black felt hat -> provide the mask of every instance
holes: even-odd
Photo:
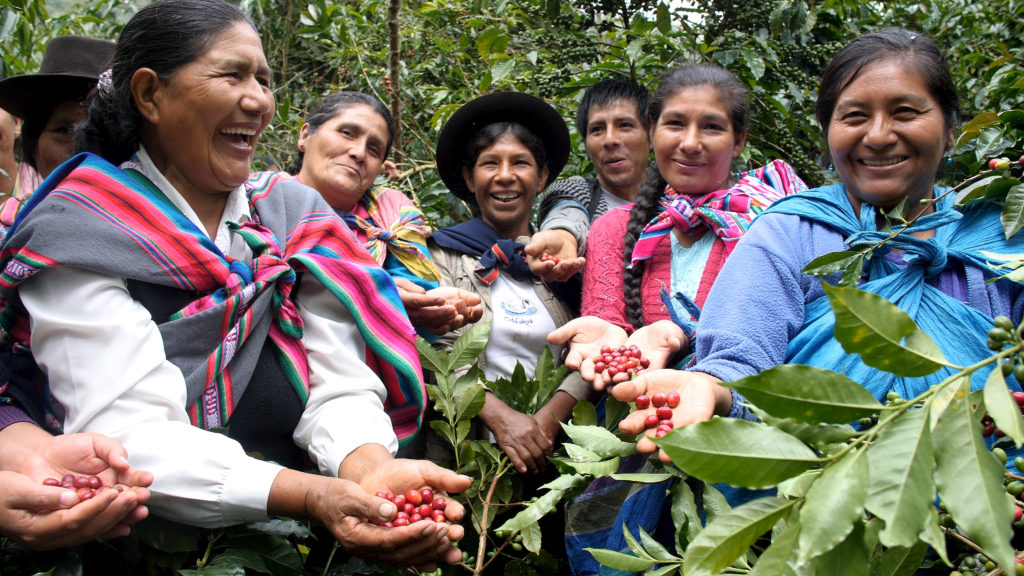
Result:
[[[539,98],[520,92],[493,92],[479,97],[465,104],[455,112],[441,130],[436,148],[436,163],[441,178],[451,192],[461,199],[467,201],[474,201],[473,196],[466,185],[462,172],[464,156],[469,143],[478,131],[487,125],[499,122],[515,122],[529,129],[543,142],[547,158],[548,177],[545,187],[557,177],[569,159],[570,137],[565,122],[555,109]]]
[[[52,94],[57,97],[66,92],[69,97],[76,97],[96,83],[101,73],[108,68],[116,45],[114,42],[89,37],[68,35],[55,37],[48,42],[39,71],[35,73],[10,77],[0,81],[0,107],[17,117],[24,118],[31,110],[32,106],[50,100]]]

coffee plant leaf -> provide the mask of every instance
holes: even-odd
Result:
[[[469,420],[464,420],[456,422],[454,430],[455,430],[455,441],[454,446],[461,445],[470,432],[471,424]]]
[[[605,428],[612,430],[616,430],[619,424],[625,417],[629,415],[631,408],[629,404],[620,401],[607,394],[605,402]]]
[[[237,548],[230,548],[219,554],[210,561],[208,567],[218,566],[228,568],[242,568],[244,575],[245,569],[254,570],[261,573],[270,573],[264,561],[256,551],[247,549]],[[200,572],[207,575],[207,572]]]
[[[302,573],[302,559],[296,547],[286,538],[269,534],[260,534],[247,537],[232,538],[232,543],[240,547],[257,552],[266,566],[267,571],[275,576],[286,576]]]
[[[757,489],[773,486],[786,479],[798,475],[821,461],[811,449],[794,437],[764,424],[731,418],[713,418],[712,420],[679,428],[654,441],[682,471],[708,482],[725,482],[734,486]]]
[[[530,524],[521,531],[523,545],[526,549],[535,554],[540,552],[542,545],[542,533],[539,524]]]
[[[929,514],[924,527],[919,536],[920,542],[929,545],[946,565],[952,565],[947,555],[946,542],[946,536],[939,524],[938,510],[934,507]]]
[[[927,408],[908,411],[897,417],[884,428],[867,450],[871,481],[866,504],[867,509],[886,523],[879,536],[882,544],[889,547],[912,547],[933,509],[935,486],[932,476],[935,461]]]
[[[758,499],[739,506],[709,523],[687,548],[682,572],[690,576],[712,576],[720,573],[748,550],[752,544],[788,513],[797,501],[771,497]]]
[[[490,323],[476,323],[458,337],[452,345],[452,349],[445,372],[450,372],[455,369],[475,362],[486,346],[491,328]]]
[[[424,368],[436,373],[444,373],[448,372],[448,365],[449,363],[448,354],[442,350],[437,350],[429,343],[421,337],[417,337],[416,346],[422,364]]]
[[[589,475],[595,478],[598,478],[613,475],[618,468],[620,459],[616,457],[609,460],[590,462],[585,461],[579,462],[568,460],[563,460],[570,468],[581,474]]]
[[[238,565],[216,564],[212,562],[209,565],[195,569],[179,570],[178,574],[182,576],[245,576],[246,572],[245,567]],[[263,569],[262,573],[270,573]]]
[[[706,519],[705,524],[713,522],[717,518],[731,511],[732,507],[722,493],[713,485],[705,482],[703,489],[703,502]]]
[[[921,566],[928,549],[927,545],[922,542],[917,542],[911,547],[893,547],[881,549],[876,557],[871,558],[873,563],[871,572],[872,576],[913,576]]]
[[[673,474],[667,473],[627,473],[625,474],[612,474],[611,478],[615,480],[637,483],[650,484],[655,484],[667,481],[677,477]]]
[[[813,559],[810,563],[813,565],[816,574],[841,574],[845,576],[870,576],[870,555],[864,540],[864,523],[857,522],[843,541],[836,546]],[[805,533],[802,529],[801,536]]]
[[[1001,220],[1006,238],[1009,239],[1017,233],[1024,225],[1024,184],[1020,184],[1019,182],[1007,191],[1006,196],[1001,214]]]
[[[984,404],[986,409],[996,426],[1012,439],[1019,448],[1024,440],[1024,419],[1017,404],[1014,400],[998,365],[994,366],[987,378],[983,393]]]
[[[955,146],[958,148],[977,137],[983,129],[990,127],[1000,122],[999,116],[993,112],[985,112],[976,116],[969,122],[962,126]]]
[[[566,422],[562,427],[572,442],[593,452],[601,458],[620,457],[628,456],[636,453],[636,443],[622,441],[610,431],[598,426],[581,426]]]
[[[573,475],[565,474],[559,476],[550,482],[541,486],[540,489],[553,490],[560,490],[567,491],[579,486],[584,482],[589,482],[589,479],[584,478],[582,475]]]
[[[813,424],[824,423],[845,423],[875,414],[883,407],[865,387],[836,372],[809,366],[790,364],[783,364],[724,385],[737,391],[753,404],[774,416]]]
[[[869,366],[903,377],[919,377],[931,374],[946,364],[941,352],[932,339],[920,330],[906,312],[878,295],[853,288],[835,287],[822,283],[836,317],[835,336],[846,352],[859,354],[863,362]],[[906,338],[906,345],[900,344]]]
[[[822,473],[822,469],[810,469],[799,475],[781,482],[777,487],[779,494],[786,497],[794,499],[804,497],[807,492]]]
[[[582,446],[575,444],[567,443],[564,446],[570,462],[599,462],[606,459],[596,453]]]
[[[579,400],[573,408],[571,423],[578,426],[596,426],[598,423],[598,417],[596,407],[591,403],[585,400]]]
[[[693,490],[686,481],[675,482],[670,491],[672,502],[670,512],[672,518],[676,536],[675,541],[676,552],[680,555],[684,554],[687,546],[693,541],[703,528],[701,519],[695,499],[695,495]]]
[[[680,574],[681,562],[679,563],[675,563],[662,566],[644,572],[644,576],[666,576],[670,574]]]
[[[820,451],[828,453],[836,446],[843,446],[850,439],[859,434],[850,424],[811,424],[773,416],[753,406],[752,411],[765,423],[797,438],[805,443],[814,447]]]
[[[458,445],[455,435],[455,432],[452,427],[448,422],[436,420],[428,422],[432,429],[445,439],[446,442],[450,445]]]
[[[988,185],[984,189],[983,199],[996,200],[1002,202],[1006,202],[1012,189],[1020,184],[1020,180],[1010,177],[998,176],[988,181]],[[1001,217],[1001,220],[1008,220],[1012,221],[1012,213],[1008,216]],[[1004,204],[1004,213],[1006,212]]]
[[[936,466],[934,475],[941,501],[960,527],[1001,566],[1009,568],[1015,564],[1013,549],[1010,545],[1012,512],[1003,484],[1005,469],[987,448],[981,434],[981,428],[968,396],[969,381],[963,378],[958,386],[959,393],[954,396],[949,406],[940,417],[933,431],[933,442],[936,449]]]
[[[869,248],[866,247],[862,249],[832,252],[818,257],[814,259],[805,266],[802,271],[805,274],[816,276],[828,276],[842,270],[844,270],[858,258],[863,256]]]
[[[584,550],[592,554],[597,562],[612,569],[627,572],[642,572],[648,570],[657,563],[653,560],[639,558],[629,554],[608,550],[592,548],[584,548]]]
[[[634,537],[625,524],[623,524],[622,529],[624,541],[626,542],[627,546],[632,553],[639,558],[647,560],[655,561],[659,560],[655,556],[647,552],[638,540]],[[642,531],[642,528],[638,527],[638,530]]]
[[[863,268],[867,255],[863,255],[854,259],[843,272],[837,286],[845,288],[855,288],[858,286],[863,273]]]
[[[507,537],[518,531],[522,531],[526,526],[537,523],[542,517],[555,510],[566,491],[562,490],[551,490],[542,495],[496,529],[495,534],[502,537]],[[587,481],[580,477],[582,483]]]
[[[192,552],[199,549],[199,541],[203,533],[202,529],[168,520],[158,516],[150,516],[145,522],[141,522],[131,528],[133,536],[147,545],[161,552],[167,553]]]
[[[968,390],[970,386],[970,379],[968,375],[955,375],[953,381],[945,385],[936,392],[931,399],[928,412],[929,418],[929,424],[933,433],[940,418],[953,402],[953,400],[963,393],[962,389],[963,383],[966,379]]]
[[[486,392],[483,386],[479,384],[474,384],[467,389],[462,395],[459,401],[456,419],[457,422],[467,421],[477,415],[484,406],[486,399]]]
[[[646,532],[642,527],[638,527],[638,531],[641,543],[645,551],[652,557],[660,562],[682,562],[681,558],[677,557],[668,551],[665,547]],[[628,532],[624,525],[624,531]]]
[[[748,576],[795,576],[795,572],[791,564],[791,560],[795,555],[801,525],[797,524],[787,528],[776,535],[773,534],[773,539],[770,545],[758,557],[752,569]],[[778,523],[777,527],[784,523]]]
[[[798,554],[799,560],[803,562],[816,557],[840,544],[864,517],[864,504],[867,493],[868,460],[863,449],[852,450],[838,460],[825,467],[822,473],[807,491],[800,513],[801,532],[799,537]]]
[[[1002,177],[998,175],[992,175],[980,179],[964,187],[957,192],[956,201],[959,204],[966,204],[972,201],[984,198],[988,189],[990,184],[994,181]]]

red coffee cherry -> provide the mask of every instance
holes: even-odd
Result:
[[[429,488],[425,488],[420,491],[422,503],[429,504],[433,501],[434,497],[433,491]]]
[[[71,474],[65,474],[60,481],[55,478],[47,478],[42,481],[42,485],[60,487],[67,489],[74,490],[77,496],[77,502],[81,502],[92,498],[97,494],[108,488],[103,484],[102,479],[96,476],[78,476]],[[123,492],[123,487],[117,486],[119,492]]]
[[[673,410],[667,406],[662,406],[656,410],[657,417],[661,420],[671,420],[673,414]]]
[[[432,506],[435,511],[444,511],[446,507],[447,501],[442,497],[435,497],[432,503]]]
[[[406,494],[406,501],[414,505],[415,506],[419,506],[422,502],[422,496],[418,490],[409,490]]]
[[[667,407],[674,408],[678,407],[681,401],[681,398],[678,392],[673,391],[668,393],[666,396]]]
[[[650,397],[644,395],[640,395],[635,398],[635,402],[637,410],[646,410],[650,405],[651,401]]]
[[[659,419],[656,414],[651,414],[645,417],[645,428],[654,428],[658,425]]]
[[[666,394],[658,392],[652,395],[651,400],[652,404],[655,408],[659,408],[667,404],[667,399]]]

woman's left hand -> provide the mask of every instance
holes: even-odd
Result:
[[[459,328],[468,323],[476,322],[482,316],[482,304],[479,296],[470,292],[452,287],[440,287],[427,291],[406,278],[394,278],[400,297],[412,324],[425,329],[437,335],[442,335]]]
[[[627,339],[625,346],[636,345],[650,362],[648,372],[666,368],[668,362],[675,354],[689,345],[689,340],[681,328],[670,320],[660,320],[654,323],[637,329]],[[620,373],[611,378],[606,371],[601,373],[597,373],[594,380],[595,388],[599,389],[628,380],[628,375]]]
[[[557,229],[537,231],[531,238],[530,243],[525,246],[525,252],[531,272],[550,282],[564,282],[583,269],[586,262],[585,258],[578,256],[576,239],[568,231]],[[542,254],[548,254],[558,260],[541,260]]]

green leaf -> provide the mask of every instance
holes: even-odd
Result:
[[[1013,398],[1007,386],[1001,369],[995,364],[987,379],[983,392],[984,403],[987,411],[998,428],[1015,441],[1017,447],[1019,448],[1024,440],[1024,421],[1021,417],[1021,412],[1019,406]]]
[[[920,542],[928,545],[936,552],[944,563],[951,565],[947,555],[946,544],[946,536],[938,522],[938,510],[933,507],[926,521],[925,526],[919,536]]]
[[[647,560],[657,560],[654,556],[648,553],[641,544],[630,532],[627,526],[623,523],[622,530],[624,539],[630,551],[639,558]]]
[[[863,449],[852,451],[825,468],[820,476],[807,491],[800,516],[802,526],[799,538],[799,559],[803,562],[816,557],[840,544],[864,517],[863,509],[868,487],[868,460]]]
[[[1015,564],[1013,548],[1009,544],[1011,536],[1012,509],[1002,483],[1005,469],[988,450],[981,435],[980,424],[976,419],[968,397],[969,380],[962,379],[957,394],[939,419],[933,432],[933,443],[936,448],[936,467],[934,475],[940,498],[959,526],[1002,567],[1010,568]]]
[[[647,533],[642,527],[637,527],[644,550],[652,557],[660,562],[680,562],[682,559],[672,554],[661,544]]]
[[[490,323],[474,325],[456,339],[453,344],[446,372],[450,372],[458,368],[475,362],[486,346],[490,331]]]
[[[863,250],[852,250],[832,252],[818,257],[814,259],[803,268],[802,272],[809,275],[818,276],[828,276],[840,270],[844,270],[858,258],[862,258],[867,249]]]
[[[524,530],[526,526],[536,523],[547,514],[555,510],[566,490],[551,490],[541,496],[495,530],[496,534],[503,537],[515,532]]]
[[[659,32],[664,35],[669,35],[671,31],[671,19],[668,7],[665,3],[659,1],[656,11],[656,26]]]
[[[627,59],[631,62],[635,62],[642,51],[644,46],[644,38],[637,38],[629,43],[626,48],[625,52]]]
[[[711,576],[719,573],[748,550],[757,539],[769,530],[794,506],[797,502],[776,498],[762,498],[744,504],[723,515],[712,522],[695,538],[686,551],[683,573],[689,576]]]
[[[908,411],[897,417],[884,428],[867,451],[871,473],[871,481],[866,505],[867,509],[884,521],[885,525],[879,536],[882,544],[891,547],[909,547],[913,545],[933,508],[935,489],[932,473],[934,469],[934,453],[927,408]]]
[[[780,483],[777,488],[780,495],[793,499],[803,498],[814,483],[822,473],[822,469],[812,469],[792,478],[786,480]]]
[[[483,386],[479,384],[475,384],[465,391],[462,396],[459,403],[456,419],[457,422],[467,421],[476,416],[483,407],[486,401],[486,392]]]
[[[535,554],[540,552],[542,545],[542,533],[539,524],[535,523],[525,526],[521,532],[523,545],[526,549]]]
[[[774,416],[812,423],[844,423],[875,414],[883,407],[865,387],[836,372],[810,366],[783,364],[724,385],[737,391],[757,406]]]
[[[748,576],[788,576],[794,573],[789,561],[795,552],[800,532],[800,525],[796,524],[786,529],[776,536],[769,547],[760,555]]]
[[[245,576],[246,570],[241,566],[216,565],[211,563],[210,565],[201,568],[190,570],[179,570],[178,573],[182,576]]]
[[[765,423],[797,438],[803,442],[811,445],[824,452],[829,448],[838,444],[844,444],[859,433],[847,424],[836,425],[832,424],[811,424],[795,421],[788,418],[778,418],[756,408],[752,411]]]
[[[870,570],[869,553],[864,541],[864,523],[856,523],[847,537],[838,545],[816,558],[813,563],[816,574],[841,574],[845,576],[869,576]],[[806,532],[802,529],[801,536]]]
[[[429,424],[433,430],[443,437],[448,444],[452,446],[457,446],[460,442],[456,440],[455,432],[447,421],[433,420],[429,422]]]
[[[232,544],[257,552],[261,557],[268,571],[275,576],[289,576],[303,572],[302,559],[294,545],[287,538],[265,534],[261,534],[248,537],[232,538]]]
[[[417,337],[416,346],[422,364],[424,368],[436,373],[446,373],[448,364],[448,356],[445,352],[434,349],[426,340],[421,337]]]
[[[199,542],[202,530],[199,528],[175,522],[156,516],[152,516],[132,527],[132,534],[142,542],[162,552],[170,553],[195,551],[199,549]]]
[[[505,32],[497,28],[489,28],[481,33],[477,38],[477,48],[479,56],[484,57],[494,54],[503,54],[508,45],[509,37]]]
[[[694,493],[687,481],[678,481],[671,488],[672,503],[670,511],[676,535],[676,552],[683,555],[688,544],[693,541],[703,528],[695,499]]]
[[[590,548],[584,548],[584,550],[592,554],[599,563],[610,568],[617,570],[631,572],[638,572],[646,570],[655,565],[655,561],[651,560],[643,559],[631,555],[609,550]]]
[[[1017,233],[1024,225],[1024,184],[1018,184],[1009,189],[1006,196],[1001,214],[1001,219],[1006,239],[1009,239]]]
[[[968,390],[970,386],[970,380],[969,376],[959,375],[950,383],[945,385],[939,390],[933,396],[929,406],[929,413],[930,427],[933,433],[940,417],[958,396],[962,394],[961,388],[966,379]]]
[[[470,431],[471,425],[470,420],[457,421],[455,428],[455,441],[452,446],[459,446],[464,442]]]
[[[903,377],[919,377],[931,374],[943,366],[945,362],[941,352],[932,340],[918,328],[908,314],[890,302],[872,293],[850,288],[835,287],[822,283],[836,317],[835,336],[846,352],[859,354],[864,363],[872,367]],[[920,332],[920,337],[911,342],[911,336]],[[906,346],[900,343],[905,337],[907,341]]]
[[[844,288],[856,288],[858,285],[863,272],[863,268],[865,260],[865,256],[860,257],[855,259],[846,269],[843,273],[838,285]]]
[[[795,438],[767,425],[737,419],[716,417],[709,421],[683,427],[655,441],[681,470],[708,482],[726,482],[732,485],[750,488],[765,488],[798,474],[818,463],[818,459],[812,450]]]
[[[629,404],[620,401],[609,395],[605,399],[605,427],[608,429],[615,429],[622,420],[629,415],[631,408]]]
[[[668,473],[625,473],[621,474],[612,474],[611,477],[615,480],[637,483],[654,484],[666,481],[675,477],[675,475]]]
[[[511,73],[515,66],[515,60],[510,58],[505,58],[497,61],[491,68],[492,82],[499,83]]]
[[[909,547],[892,547],[883,549],[878,556],[878,566],[871,572],[872,576],[913,576],[921,566],[928,549],[927,545],[920,541]]]
[[[625,442],[621,440],[608,430],[598,426],[578,426],[573,423],[563,424],[563,428],[574,443],[591,451],[603,458],[628,456],[636,453],[635,443]]]
[[[577,472],[598,478],[613,475],[618,468],[620,460],[618,457],[612,459],[596,462],[586,462],[588,461],[579,462],[564,460],[565,463]]]
[[[981,179],[969,185],[958,191],[956,200],[958,204],[963,204],[969,201],[984,197],[986,196],[986,192],[992,182],[1002,177],[998,175],[992,175]]]
[[[719,517],[731,511],[732,508],[723,494],[711,484],[705,483],[703,489],[703,503],[706,519],[706,523],[710,523]]]
[[[573,410],[571,423],[578,426],[596,426],[598,423],[598,418],[596,408],[593,404],[585,400],[581,400],[576,403]]]
[[[265,563],[257,551],[253,550],[238,548],[231,548],[218,555],[210,562],[209,566],[239,567],[253,570],[263,573],[269,573]]]

